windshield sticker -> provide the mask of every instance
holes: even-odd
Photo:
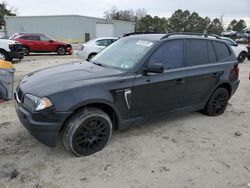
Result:
[[[145,46],[149,47],[153,45],[153,43],[148,41],[140,40],[136,43],[138,45]]]

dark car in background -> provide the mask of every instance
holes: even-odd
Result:
[[[248,51],[247,56],[248,60],[250,60],[250,42],[249,45],[247,47]]]
[[[223,114],[230,98],[235,92],[240,82],[238,78],[239,74],[238,62],[233,51],[227,43],[220,39],[205,37],[204,34],[174,33],[170,34],[148,34],[125,36],[103,50],[90,60],[83,63],[82,61],[62,65],[31,73],[25,76],[18,86],[15,93],[16,105],[16,111],[20,120],[33,136],[46,145],[52,147],[56,146],[57,138],[61,136],[65,148],[71,151],[77,156],[85,156],[100,151],[110,140],[113,130],[121,129],[154,119],[158,119],[174,113],[181,113],[201,110],[205,115],[216,116]]]
[[[30,52],[45,53],[51,52],[55,52],[60,55],[70,54],[74,53],[73,52],[71,44],[64,42],[55,40],[48,36],[43,34],[25,33],[18,33],[9,38],[13,40],[20,42],[23,46],[24,55],[29,55]]]

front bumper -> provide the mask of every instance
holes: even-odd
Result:
[[[56,112],[56,111],[53,107],[43,111],[39,112],[33,112],[26,107],[20,102],[20,103],[16,101],[15,108],[16,106],[16,112],[18,116],[18,117],[22,124],[31,134],[33,136],[39,141],[45,145],[51,147],[55,147],[57,144],[58,135],[65,121],[71,114],[72,113],[62,112]]]
[[[88,53],[85,51],[81,51],[83,50],[77,52],[77,57],[84,60],[87,60],[88,56]]]
[[[23,59],[24,55],[23,57],[23,52],[8,52],[8,56],[12,59]]]
[[[72,47],[67,47],[67,52],[69,55],[73,54],[73,50]]]

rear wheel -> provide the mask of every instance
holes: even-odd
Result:
[[[30,49],[28,47],[24,46],[23,47],[23,51],[24,55],[23,53],[24,56],[28,56],[30,52]]]
[[[96,57],[96,53],[93,53],[89,55],[88,60],[91,60],[95,55]]]
[[[247,56],[246,52],[241,52],[238,57],[239,58],[237,58],[239,63],[243,63],[245,60]]]
[[[226,108],[228,103],[229,97],[228,91],[224,88],[219,88],[214,91],[214,92],[211,96],[203,112],[208,115],[211,116],[217,116],[223,114]]]
[[[58,55],[65,55],[66,53],[66,48],[63,46],[59,46],[61,47],[58,47],[57,51]]]
[[[66,124],[63,133],[63,143],[66,149],[70,150],[74,154],[79,157],[82,156],[87,156],[95,153],[103,149],[110,139],[112,134],[112,123],[109,117],[106,113],[99,109],[95,108],[87,108],[77,112]]]
[[[10,59],[7,53],[8,52],[3,51],[5,50],[0,50],[0,60],[2,60],[9,61]]]

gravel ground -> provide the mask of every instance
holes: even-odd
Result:
[[[34,188],[101,187],[124,187],[139,188],[165,187],[184,188],[188,187],[207,188],[215,188],[247,187],[250,182],[250,84],[248,78],[250,70],[250,61],[245,61],[240,67],[240,75],[241,83],[239,89],[232,98],[224,115],[217,117],[209,117],[197,112],[169,118],[164,120],[115,132],[109,145],[103,150],[91,156],[81,158],[77,158],[64,150],[60,142],[57,148],[49,148],[36,141],[21,125],[15,113],[13,101],[4,102],[0,103],[0,188]],[[15,66],[16,70],[15,86],[26,73],[47,67],[78,60],[75,56],[35,55],[26,58],[21,62],[16,62]]]

